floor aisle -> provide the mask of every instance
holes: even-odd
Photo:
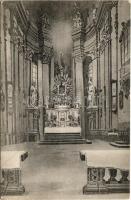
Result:
[[[128,200],[128,194],[124,194],[96,195],[82,195],[82,188],[86,183],[86,167],[84,162],[80,162],[79,151],[83,149],[114,149],[114,147],[110,146],[108,143],[100,141],[96,141],[91,145],[84,144],[78,145],[44,145],[40,146],[36,144],[32,143],[26,144],[13,145],[9,148],[12,150],[16,149],[21,150],[28,150],[30,156],[24,161],[23,166],[23,172],[22,181],[26,189],[25,195],[17,197],[4,197],[4,199],[26,199],[31,200],[38,199],[36,200],[45,199],[52,199],[50,200],[57,199],[97,199],[95,198],[104,199],[118,199],[126,197]]]

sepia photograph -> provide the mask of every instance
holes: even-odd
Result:
[[[1,0],[0,5],[0,148],[0,200],[82,200],[87,199],[98,200],[126,200],[130,198],[130,1],[126,0],[65,0]]]

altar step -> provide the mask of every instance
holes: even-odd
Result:
[[[40,145],[45,144],[82,144],[86,143],[85,139],[82,138],[80,134],[81,133],[74,133],[76,134],[72,133],[47,133],[49,134],[45,134],[45,136],[44,140],[39,142]]]
[[[47,133],[49,134],[45,134],[45,140],[58,139],[82,139],[81,135],[79,134],[81,133]]]
[[[110,146],[111,145],[115,147],[124,148],[129,148],[130,146],[131,145],[127,142],[121,141],[117,141],[115,142],[110,142]]]

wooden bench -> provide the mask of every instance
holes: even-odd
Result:
[[[120,193],[124,193],[129,192],[130,186],[129,164],[130,156],[129,158],[130,151],[126,150],[87,150],[84,150],[80,151],[80,156],[81,160],[86,162],[87,168],[87,183],[83,188],[83,194],[96,193],[115,193],[119,192]]]
[[[1,196],[6,195],[16,195],[21,194],[25,192],[25,189],[23,185],[22,184],[21,180],[22,170],[22,166],[21,162],[25,160],[28,156],[28,152],[24,151],[2,151],[1,154]]]

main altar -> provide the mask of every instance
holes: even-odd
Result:
[[[55,75],[54,80],[54,85],[52,89],[50,98],[49,99],[49,104],[46,108],[45,127],[45,133],[81,133],[80,118],[80,108],[78,103],[77,102],[73,102],[72,81],[72,80],[67,71],[65,71],[64,67],[60,64],[58,67],[58,73]]]

